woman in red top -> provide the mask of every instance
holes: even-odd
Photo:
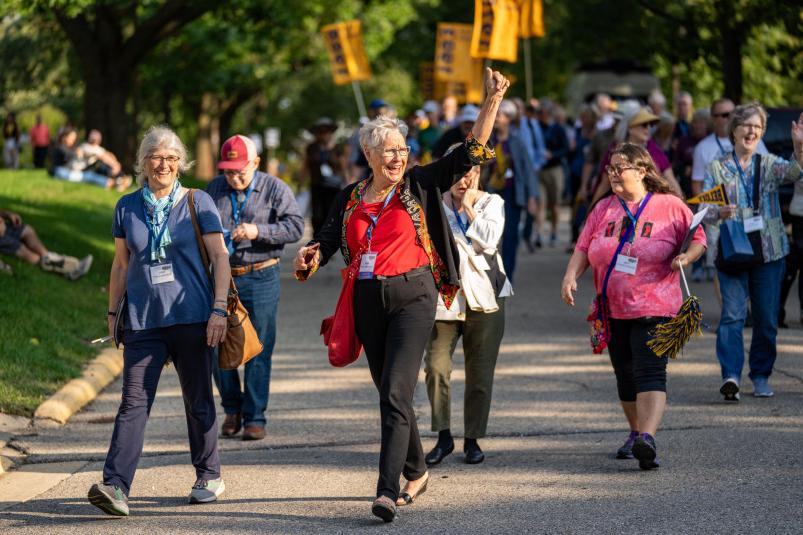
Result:
[[[412,403],[414,390],[425,346],[434,324],[438,293],[451,305],[459,282],[459,257],[441,201],[443,194],[473,166],[492,158],[494,153],[485,147],[492,130],[497,109],[510,82],[499,73],[486,69],[486,100],[466,142],[446,157],[425,166],[417,166],[405,171],[410,148],[406,146],[407,127],[404,122],[382,115],[360,129],[360,143],[372,171],[368,178],[344,189],[337,198],[323,227],[312,242],[299,250],[295,263],[296,272],[313,272],[328,261],[339,248],[347,264],[359,265],[359,275],[354,287],[354,316],[356,333],[364,347],[373,381],[379,392],[381,420],[381,444],[377,492],[371,512],[388,523],[394,519],[397,505],[409,504],[426,489],[428,475]],[[400,494],[399,477],[402,473],[408,482]]]

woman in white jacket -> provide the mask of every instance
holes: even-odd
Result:
[[[439,433],[438,442],[425,458],[427,465],[432,466],[439,463],[454,450],[454,443],[450,428],[450,379],[453,354],[458,340],[462,335],[465,358],[464,439],[465,462],[471,464],[481,463],[485,457],[476,440],[485,436],[492,394],[493,377],[499,349],[504,331],[504,298],[513,294],[511,285],[505,274],[498,248],[504,228],[504,201],[499,195],[483,192],[478,189],[480,168],[475,166],[443,195],[443,205],[459,251],[461,290],[449,309],[440,299],[438,303],[436,322],[426,351],[425,368],[427,389],[432,411],[432,430]]]

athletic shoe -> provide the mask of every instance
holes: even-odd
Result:
[[[631,431],[629,436],[625,443],[617,450],[616,455],[616,459],[633,459],[634,457],[632,450],[633,445],[636,439],[640,434],[636,431]]]
[[[88,273],[92,265],[93,261],[93,256],[90,254],[85,257],[79,261],[78,266],[72,271],[65,276],[70,280],[76,280],[82,277]]]
[[[129,516],[129,510],[127,497],[119,487],[102,484],[94,484],[90,489],[87,496],[91,504],[97,507],[107,514],[114,516]]]
[[[657,452],[654,439],[652,436],[646,433],[641,433],[636,439],[633,445],[632,449],[634,457],[639,461],[639,467],[643,470],[648,470],[658,468],[660,464],[657,458]]]
[[[754,387],[753,393],[754,397],[771,397],[775,394],[772,389],[768,383],[768,377],[758,376],[752,379]]]
[[[221,477],[213,480],[208,480],[198,479],[193,487],[189,496],[188,502],[192,504],[214,502],[225,490],[225,485]]]
[[[725,380],[720,389],[720,393],[724,396],[724,401],[733,401],[738,402],[740,398],[739,391],[739,384],[737,379],[733,378],[729,378]]]

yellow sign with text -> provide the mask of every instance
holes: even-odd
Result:
[[[327,49],[332,69],[334,84],[341,85],[356,81],[367,80],[371,78],[371,71],[364,48],[361,30],[361,24],[359,20],[353,20],[326,25],[321,30]]]
[[[542,0],[519,0],[520,37],[524,38],[537,37],[545,37],[545,30],[543,16],[543,5]]]
[[[519,27],[519,7],[518,0],[475,0],[475,12],[471,48],[471,57],[498,60],[513,63],[517,62]]]
[[[728,205],[727,195],[723,184],[721,184],[696,196],[686,200],[686,204],[698,204],[702,203],[718,205]]]

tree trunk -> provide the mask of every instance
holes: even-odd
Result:
[[[85,90],[84,95],[84,117],[86,130],[97,129],[103,134],[103,145],[119,159],[125,171],[130,172],[133,168],[135,157],[134,135],[127,117],[127,105],[132,96],[133,78],[130,72],[122,72],[109,65],[99,65],[88,62],[81,62],[88,67],[84,69]]]
[[[743,69],[741,52],[746,32],[743,26],[735,22],[735,14],[733,5],[725,0],[716,3],[717,18],[720,22],[718,25],[721,39],[722,53],[721,61],[723,70],[724,96],[739,104],[743,95]]]
[[[219,101],[212,93],[206,92],[201,97],[198,113],[198,129],[195,156],[196,160],[195,173],[196,178],[208,181],[216,176],[215,167],[216,155],[219,148],[220,138],[218,112],[219,108]]]

